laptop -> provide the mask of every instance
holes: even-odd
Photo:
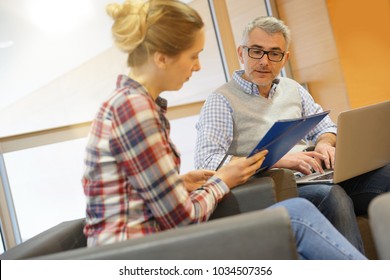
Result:
[[[296,178],[297,184],[303,184],[324,183],[335,184],[379,168],[384,166],[390,163],[390,100],[384,102],[347,111],[340,113],[337,123],[338,127],[337,141],[335,155],[335,161],[334,170],[325,170],[324,174],[314,173],[306,176],[302,174],[296,174]]]

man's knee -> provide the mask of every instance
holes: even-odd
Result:
[[[318,208],[322,211],[321,212],[326,210],[329,211],[336,210],[334,211],[343,210],[348,210],[353,208],[353,203],[351,199],[344,190],[343,188],[338,185],[333,185],[319,184],[317,185],[311,185],[306,187],[303,191],[299,193],[301,198],[302,197],[307,199],[311,202]]]
[[[341,186],[337,185],[333,185],[330,191],[329,192],[328,197],[327,199],[330,207],[336,207],[340,209],[341,210],[346,210],[353,209],[353,204],[352,200]]]
[[[303,186],[298,189],[299,196],[308,200],[318,207],[329,195],[333,186],[331,185],[313,184],[315,185],[307,185]]]

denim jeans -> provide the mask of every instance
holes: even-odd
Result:
[[[343,189],[338,185],[316,184],[306,185],[299,186],[298,191],[299,196],[308,200],[314,204],[318,209],[341,234],[353,245],[361,252],[364,253],[364,248],[360,231],[356,219],[353,202]]]
[[[289,213],[292,228],[296,243],[297,251],[300,259],[331,260],[337,260],[346,259],[350,260],[357,259],[366,259],[364,255],[359,252],[342,234],[335,229],[332,225],[318,210],[315,206],[306,199],[298,198],[294,198],[282,201],[281,201],[268,208],[280,207],[282,206],[286,208]]]
[[[356,215],[363,215],[367,214],[368,206],[372,199],[379,195],[390,191],[390,165],[387,165],[381,168],[355,177],[346,181],[339,183],[351,198],[353,202]]]

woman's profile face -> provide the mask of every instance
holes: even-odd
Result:
[[[166,90],[173,91],[181,89],[184,83],[190,79],[193,71],[199,71],[201,68],[199,57],[200,52],[203,51],[204,46],[205,42],[205,35],[203,27],[201,30],[197,31],[195,40],[193,45],[188,49],[182,52],[177,56],[171,58],[167,64],[166,72],[168,79],[165,81],[166,85]]]

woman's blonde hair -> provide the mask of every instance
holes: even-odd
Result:
[[[190,48],[194,43],[196,34],[204,25],[200,15],[193,9],[187,5],[177,0],[127,0],[122,4],[115,3],[107,5],[107,13],[114,19],[114,23],[112,27],[112,32],[116,46],[120,49],[128,54],[128,66],[132,67],[141,65],[146,62],[149,55],[158,51],[170,56],[174,56],[185,50]]]

